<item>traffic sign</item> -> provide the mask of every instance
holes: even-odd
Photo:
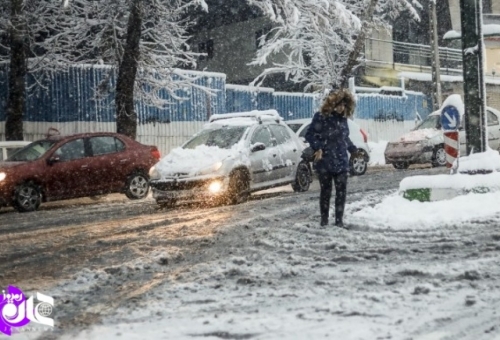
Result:
[[[460,125],[460,114],[458,110],[455,106],[449,105],[445,107],[444,107],[441,112],[441,123],[443,130],[448,131],[457,131]]]

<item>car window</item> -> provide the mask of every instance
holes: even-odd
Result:
[[[309,124],[300,132],[299,137],[305,137],[306,134],[308,129],[309,129],[310,124]]]
[[[487,111],[487,120],[488,126],[497,125],[499,124],[498,118],[495,114],[490,111]]]
[[[424,129],[434,128],[437,129],[441,129],[440,116],[441,115],[430,115],[421,122],[415,129],[415,130]]]
[[[229,149],[240,141],[247,127],[235,126],[225,126],[215,129],[203,130],[196,135],[183,146],[184,149],[193,149],[200,145],[212,146],[216,146],[223,149]]]
[[[273,146],[272,145],[272,137],[270,131],[265,127],[259,127],[254,133],[252,137],[251,142],[252,145],[256,143],[262,143],[267,147]]]
[[[116,138],[111,136],[101,136],[97,137],[93,137],[89,140],[91,146],[93,156],[115,153],[123,150],[124,146],[123,142]]]
[[[303,124],[299,123],[287,123],[287,124],[294,133],[296,133],[300,128]]]
[[[9,161],[32,161],[38,159],[44,155],[48,150],[50,150],[56,141],[44,140],[40,141],[34,142],[21,149],[16,152],[11,156],[6,159]]]
[[[56,150],[54,154],[55,156],[59,157],[60,161],[67,161],[84,158],[85,156],[84,139],[77,139],[76,140],[70,141],[66,143]]]
[[[283,144],[287,142],[287,141],[291,139],[289,132],[285,126],[274,124],[272,124],[269,126],[273,135],[277,142],[277,144]]]

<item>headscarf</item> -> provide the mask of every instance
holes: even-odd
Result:
[[[351,92],[347,89],[338,89],[340,90],[330,92],[328,96],[325,98],[320,110],[321,114],[325,116],[328,116],[332,114],[339,114],[334,111],[335,107],[342,101],[344,101],[345,105],[344,113],[343,111],[342,115],[348,118],[352,117],[354,112],[355,106],[355,101],[354,97]]]

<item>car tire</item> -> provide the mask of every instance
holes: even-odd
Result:
[[[358,149],[358,152],[356,157],[351,157],[349,161],[350,170],[350,174],[354,176],[359,176],[365,174],[367,170],[368,165],[367,158],[368,158],[365,151],[361,149]]]
[[[36,211],[39,207],[42,200],[42,196],[40,187],[32,182],[26,182],[16,187],[14,194],[13,206],[17,211],[22,212],[29,212]]]
[[[441,167],[446,166],[447,161],[446,160],[446,153],[443,145],[439,145],[434,149],[432,157],[432,167]]]
[[[297,168],[297,174],[296,172],[295,182],[292,183],[292,187],[295,192],[303,192],[308,191],[312,180],[311,170],[306,162],[300,162]]]
[[[249,191],[250,187],[250,183],[249,176],[246,171],[240,170],[235,170],[231,175],[229,181],[228,192],[227,203],[232,205],[246,202],[248,200],[250,193]]]
[[[392,164],[395,169],[402,170],[408,169],[410,164],[407,162],[397,162]]]
[[[149,190],[149,181],[148,177],[141,172],[135,172],[130,175],[127,180],[126,183],[125,193],[126,197],[132,200],[136,200],[145,198],[148,194]]]

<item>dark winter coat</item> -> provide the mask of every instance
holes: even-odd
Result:
[[[319,172],[329,172],[335,175],[341,174],[349,171],[349,157],[347,151],[354,153],[357,149],[350,139],[347,118],[338,114],[333,114],[326,116],[318,111],[314,116],[305,136],[306,140],[315,152],[320,149],[323,150],[322,159],[315,163],[316,170]]]

